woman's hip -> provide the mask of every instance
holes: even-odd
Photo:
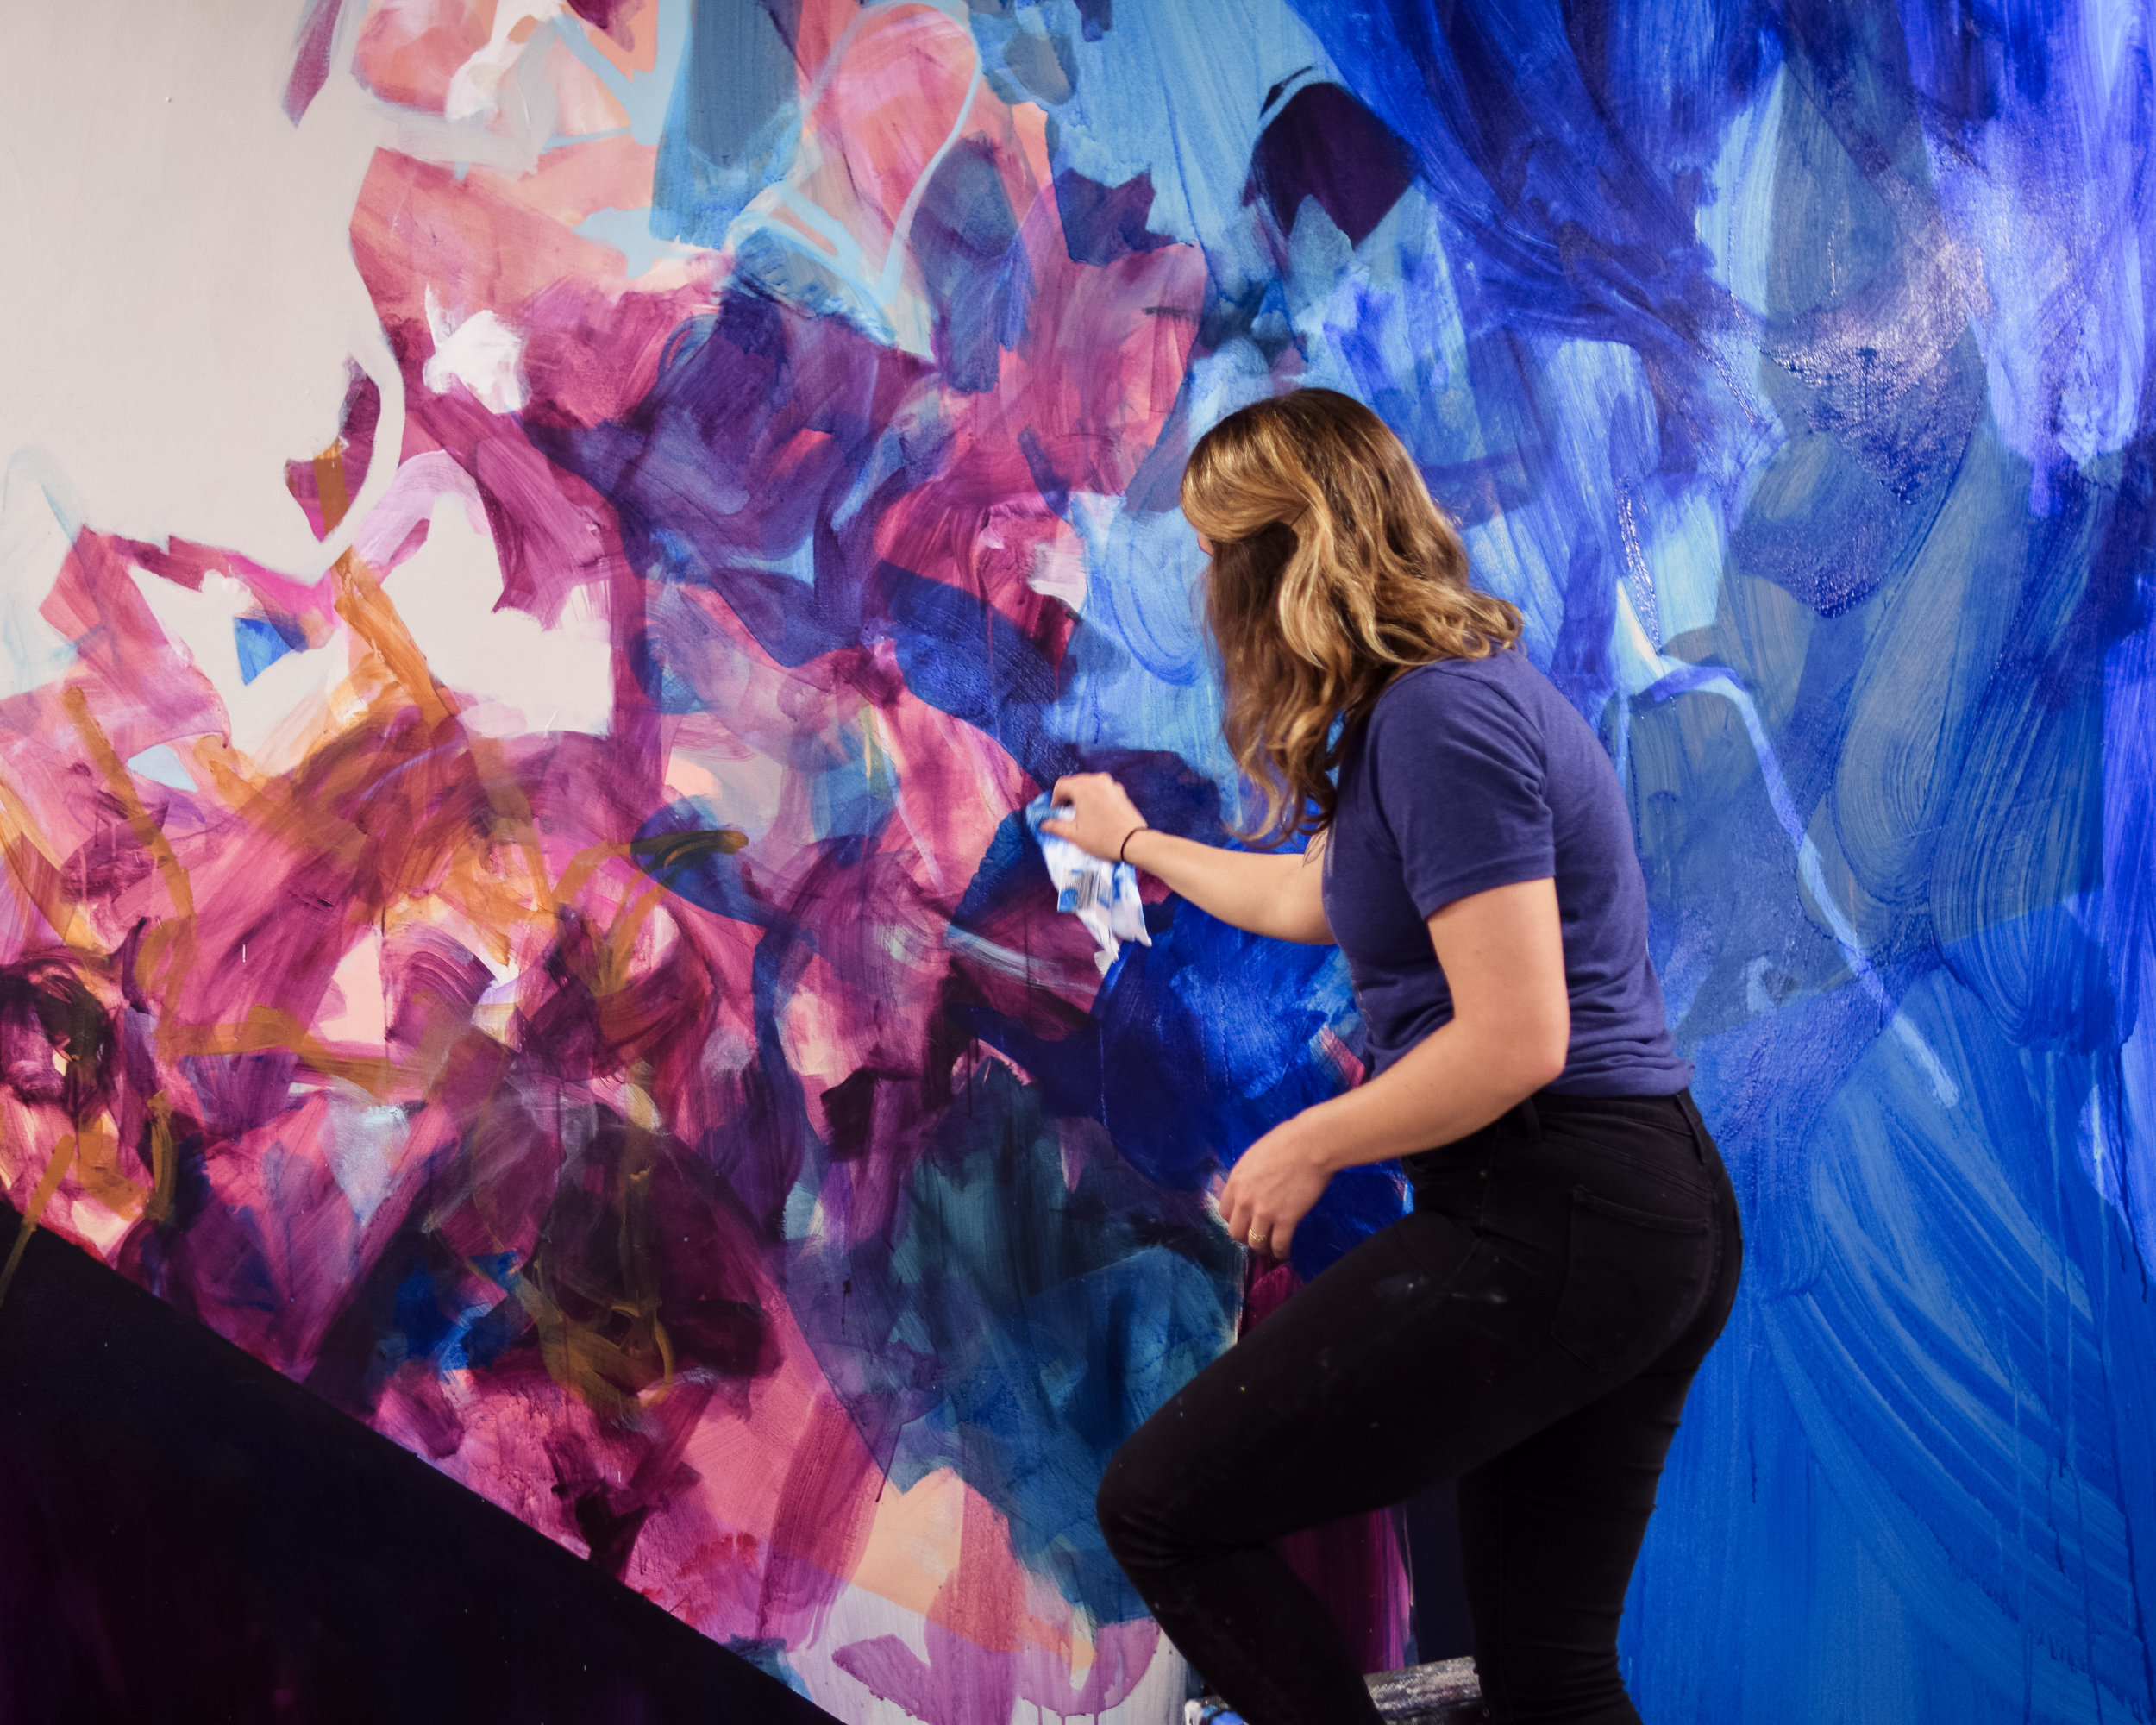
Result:
[[[1664,1096],[1576,1097],[1539,1093],[1468,1138],[1405,1160],[1419,1212],[1455,1222],[1536,1276],[1550,1305],[1550,1338],[1593,1375],[1640,1370],[1679,1341],[1718,1333],[1733,1295],[1743,1247],[1733,1191],[1714,1143],[1688,1092]]]
[[[1419,1208],[1436,1210],[1476,1225],[1500,1227],[1532,1226],[1539,1212],[1551,1226],[1564,1220],[1574,1189],[1582,1187],[1610,1201],[1680,1220],[1719,1220],[1718,1210],[1734,1200],[1715,1144],[1687,1091],[1660,1096],[1576,1097],[1540,1091],[1465,1138],[1401,1159]]]

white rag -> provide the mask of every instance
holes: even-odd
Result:
[[[1046,819],[1067,819],[1075,811],[1067,806],[1051,806],[1050,794],[1043,793],[1024,812],[1028,827],[1039,844],[1050,880],[1058,892],[1058,910],[1075,913],[1096,941],[1095,965],[1104,975],[1117,958],[1122,939],[1150,946],[1135,866],[1097,858],[1064,837],[1043,832],[1040,823]]]

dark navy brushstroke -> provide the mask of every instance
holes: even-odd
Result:
[[[1263,198],[1282,234],[1292,230],[1305,199],[1314,200],[1352,245],[1361,245],[1402,195],[1416,171],[1413,158],[1400,138],[1363,104],[1334,84],[1311,84],[1297,91],[1269,121],[1258,142],[1244,201]]]
[[[1688,474],[1733,412],[1727,391],[1698,346],[1702,335],[1739,317],[1695,233],[1693,212],[1703,187],[1697,169],[1713,147],[1709,125],[1730,111],[1701,104],[1689,125],[1657,127],[1680,154],[1675,172],[1650,159],[1615,122],[1621,105],[1592,98],[1583,81],[1557,4],[1459,3],[1431,9],[1406,0],[1357,8],[1307,0],[1294,8],[1329,47],[1344,86],[1415,154],[1425,182],[1476,254],[1472,278],[1455,280],[1473,330],[1511,323],[1556,335],[1623,342],[1641,354],[1659,413],[1662,467]],[[1711,22],[1697,61],[1712,87],[1739,95],[1760,72],[1758,44],[1740,9]]]
[[[1149,224],[1156,192],[1149,175],[1141,174],[1112,187],[1093,180],[1071,168],[1057,173],[1050,185],[1069,256],[1076,263],[1105,265],[1128,255],[1152,251],[1170,243],[1169,236],[1150,231]]]

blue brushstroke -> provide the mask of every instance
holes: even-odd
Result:
[[[934,350],[937,364],[955,390],[974,394],[993,390],[998,383],[1001,352],[1015,347],[1023,327],[1031,281],[1023,251],[1017,248],[1018,224],[990,149],[979,140],[961,140],[930,175],[909,235],[934,315]]]
[[[1021,1558],[1050,1575],[1069,1599],[1106,1621],[1139,1615],[1143,1609],[1100,1540],[1091,1503],[1100,1471],[1125,1436],[1224,1346],[1232,1329],[1240,1264],[1194,1201],[1169,1207],[1146,1201],[1144,1181],[1099,1138],[1087,1151],[1074,1189],[1047,1099],[995,1066],[977,1080],[949,1137],[914,1172],[907,1226],[887,1259],[892,1289],[903,1290],[943,1395],[924,1418],[904,1427],[891,1463],[893,1484],[908,1485],[939,1466],[953,1465],[1012,1519],[1012,1541]]]
[[[724,244],[732,221],[759,191],[783,176],[799,139],[798,72],[778,13],[792,14],[795,8],[739,3],[739,0],[691,0],[688,24],[654,178],[650,232],[659,238],[715,248]]]
[[[234,620],[235,639],[243,683],[249,683],[288,652],[295,649],[275,623],[263,618],[240,618]]]

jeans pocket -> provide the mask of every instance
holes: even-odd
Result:
[[[1591,1370],[1648,1363],[1677,1333],[1701,1297],[1713,1250],[1710,1214],[1674,1215],[1647,1212],[1613,1201],[1578,1185],[1572,1189],[1566,1270],[1550,1333],[1557,1345]]]

